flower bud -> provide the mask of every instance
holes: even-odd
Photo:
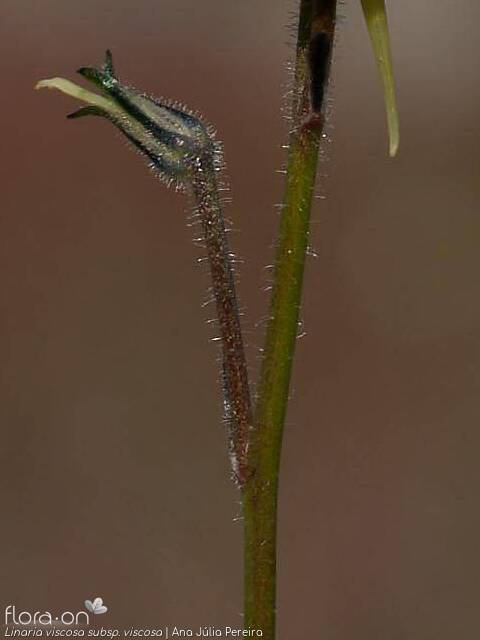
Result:
[[[194,167],[204,160],[211,161],[215,167],[220,163],[218,143],[215,142],[211,128],[187,110],[167,100],[158,100],[129,86],[122,84],[115,75],[111,52],[107,51],[105,64],[99,69],[91,67],[80,68],[78,72],[85,78],[98,86],[101,91],[101,95],[88,91],[69,81],[62,78],[56,78],[40,81],[35,88],[54,88],[86,102],[88,105],[69,115],[69,119],[90,115],[95,115],[105,117],[121,130],[128,140],[148,158],[150,165],[168,185],[173,183],[177,188],[184,188],[190,184]]]

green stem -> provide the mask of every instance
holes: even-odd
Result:
[[[301,0],[296,57],[294,96],[292,109],[293,127],[290,139],[285,194],[276,253],[274,279],[264,354],[260,378],[259,392],[249,454],[249,466],[255,471],[244,487],[245,559],[245,628],[261,629],[265,640],[273,640],[275,635],[277,495],[281,446],[299,318],[305,258],[308,242],[309,222],[317,168],[319,144],[323,128],[323,89],[327,81],[333,36],[336,5],[335,0]]]

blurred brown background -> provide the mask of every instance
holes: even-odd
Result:
[[[97,120],[65,121],[75,102],[57,94],[32,92],[36,80],[54,75],[71,77],[78,66],[101,62],[105,47],[112,47],[120,76],[142,89],[181,100],[214,122],[225,145],[233,203],[227,210],[236,228],[230,239],[243,260],[239,283],[252,371],[256,375],[268,295],[264,292],[282,191],[282,167],[287,128],[279,107],[288,88],[286,65],[293,56],[288,34],[296,2],[137,0],[2,0],[0,7],[0,50],[2,133],[0,244],[1,460],[1,512],[0,611],[9,603],[26,610],[77,611],[85,599],[100,595],[111,609],[101,624],[139,626],[241,624],[242,576],[238,494],[229,482],[224,433],[220,423],[215,346],[209,343],[212,308],[202,309],[208,283],[186,221],[187,200],[158,184],[108,123]],[[299,342],[284,450],[280,513],[279,638],[448,640],[478,637],[480,576],[478,515],[480,384],[479,57],[480,6],[476,0],[389,3],[402,126],[400,157],[388,161],[381,93],[359,5],[351,0],[342,5],[331,92],[330,143],[325,148],[319,194],[313,217],[312,247],[319,256],[308,260],[303,318],[306,335]]]

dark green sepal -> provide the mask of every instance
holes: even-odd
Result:
[[[104,74],[102,71],[92,67],[82,67],[77,70],[77,73],[81,75],[85,78],[98,86],[103,88]]]
[[[103,117],[110,119],[109,114],[103,109],[99,107],[95,106],[87,106],[79,109],[78,110],[67,115],[67,119],[75,119],[86,116],[91,115]]]

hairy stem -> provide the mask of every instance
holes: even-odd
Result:
[[[335,21],[336,0],[301,0],[296,57],[292,120],[284,201],[277,244],[272,295],[254,424],[250,445],[249,461],[254,471],[244,490],[245,552],[245,627],[262,629],[264,639],[273,640],[275,636],[277,502],[279,469],[283,427],[287,405],[300,308],[305,257],[307,249],[310,213],[316,176],[319,144],[323,128],[324,90],[328,80]]]
[[[192,182],[194,194],[203,229],[210,268],[213,294],[216,302],[217,316],[221,339],[223,364],[222,371],[225,415],[229,432],[229,448],[234,475],[238,485],[243,486],[249,474],[247,463],[248,440],[253,422],[247,370],[237,304],[232,262],[232,256],[229,251],[214,166],[209,155],[198,158],[193,174]]]

